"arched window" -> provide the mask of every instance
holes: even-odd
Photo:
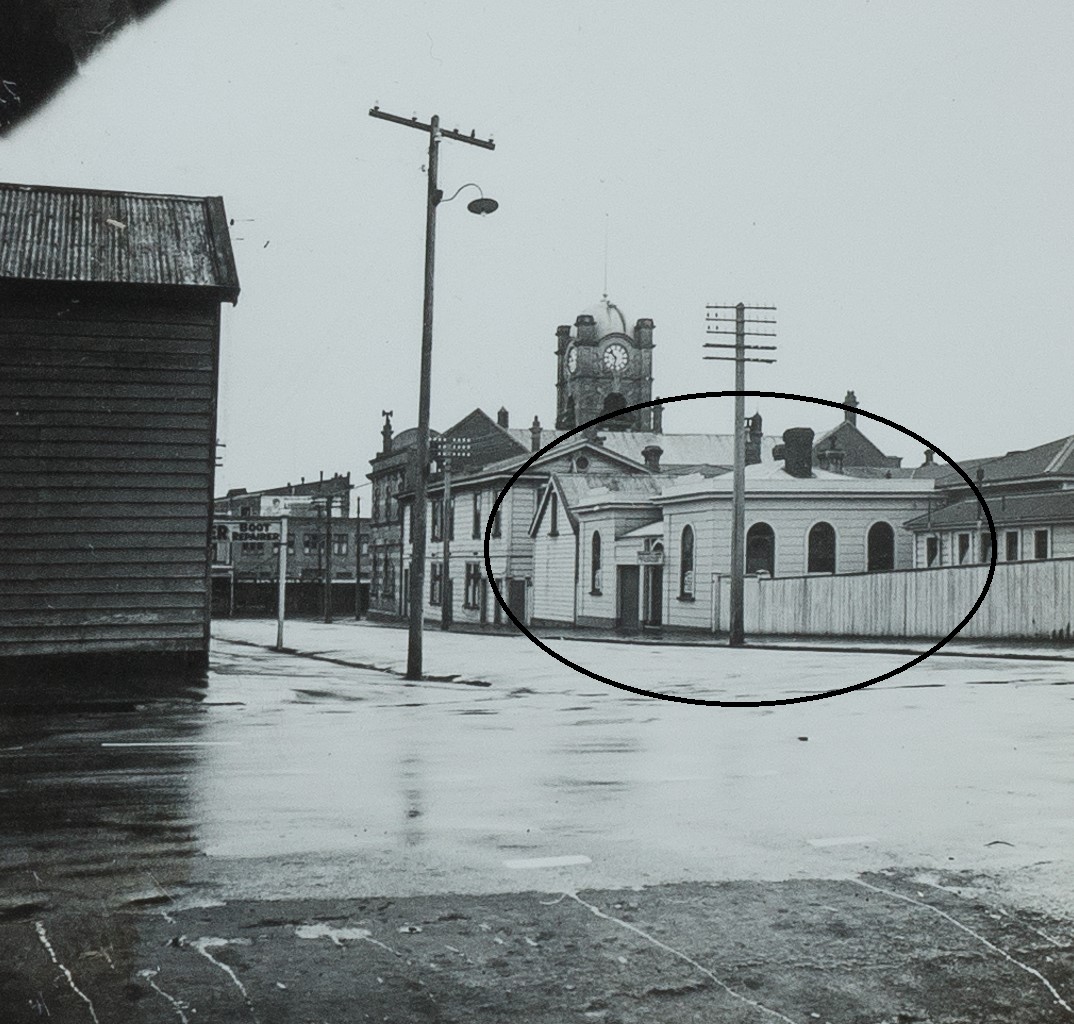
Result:
[[[808,536],[808,552],[807,571],[811,573],[836,573],[836,536],[834,528],[828,522],[821,522],[814,525],[811,529]]]
[[[894,552],[895,544],[895,537],[893,527],[888,522],[877,522],[869,530],[867,540],[867,568],[868,572],[893,570],[895,558]]]
[[[564,418],[564,425],[566,429],[570,429],[576,426],[576,412],[575,401],[573,397],[569,397],[567,400]]]
[[[626,401],[623,395],[617,392],[611,392],[605,396],[603,404],[603,412],[607,414],[622,409],[626,407]]]
[[[602,592],[601,538],[599,531],[594,531],[591,538],[591,593],[599,596]]]
[[[774,576],[775,554],[775,538],[773,529],[769,524],[761,522],[751,526],[746,535],[746,566],[745,570],[747,574],[766,573],[770,576]]]
[[[680,541],[680,597],[691,599],[694,595],[694,533],[691,526],[687,524],[682,531]]]

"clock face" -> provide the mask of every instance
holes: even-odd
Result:
[[[603,364],[609,370],[616,372],[621,372],[626,368],[629,357],[626,348],[621,344],[617,343],[613,343],[604,350],[603,357]]]
[[[576,348],[572,346],[569,350],[567,356],[567,364],[568,372],[575,373],[578,365],[578,353]]]

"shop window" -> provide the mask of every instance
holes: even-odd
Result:
[[[693,600],[695,589],[694,566],[694,532],[691,525],[687,525],[683,528],[680,538],[680,599]]]
[[[465,577],[464,606],[469,609],[476,609],[480,607],[482,568],[481,562],[467,562],[465,568]]]
[[[602,594],[602,569],[601,560],[602,556],[601,545],[601,537],[599,531],[594,531],[591,538],[591,595],[598,596]]]
[[[958,533],[957,538],[958,564],[965,564],[969,562],[971,557],[971,538],[969,533]]]
[[[869,529],[867,540],[867,571],[871,572],[880,571],[890,571],[894,569],[895,557],[895,535],[893,527],[887,522],[877,522]]]
[[[750,574],[766,573],[770,577],[774,577],[774,558],[775,540],[774,531],[769,524],[761,522],[751,526],[747,532],[746,539],[746,562],[745,573]]]
[[[934,536],[930,536],[926,538],[926,566],[933,566],[939,564],[940,558],[940,542],[938,537]]]
[[[1049,557],[1049,530],[1045,529],[1034,530],[1034,559],[1045,559]]]
[[[810,530],[808,537],[807,572],[812,573],[836,573],[836,534],[834,528],[830,523],[821,522],[814,525]]]
[[[1007,531],[1005,535],[1005,557],[1007,561],[1016,561],[1019,557],[1019,531]]]
[[[435,499],[430,502],[431,524],[431,540],[434,542],[442,541],[443,537],[443,510],[444,508],[442,499]]]
[[[482,535],[482,518],[481,520],[482,497],[480,492],[475,491],[472,495],[472,522],[471,539],[481,539]]]

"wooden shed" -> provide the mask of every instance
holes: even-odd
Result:
[[[216,443],[216,408],[221,302],[236,302],[239,288],[222,199],[0,184],[0,681],[96,668],[131,669],[144,675],[170,668],[203,669],[207,663],[211,590],[209,550]]]

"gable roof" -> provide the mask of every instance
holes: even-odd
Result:
[[[1001,456],[963,461],[959,464],[973,479],[979,469],[983,472],[982,482],[987,485],[1012,482],[1041,481],[1057,481],[1064,478],[1074,478],[1074,435],[1069,435],[1026,450],[1011,451]],[[950,470],[937,482],[940,487],[965,486],[965,482],[954,470]]]
[[[613,476],[597,474],[566,474],[552,473],[550,483],[543,493],[531,522],[530,535],[535,536],[539,528],[552,493],[556,492],[573,531],[577,532],[578,521],[577,510],[583,508],[609,503],[630,503],[647,502],[659,493],[659,485],[655,478],[649,475],[627,476]]]
[[[896,469],[901,466],[901,457],[887,455],[854,424],[845,419],[815,438],[813,449],[815,453],[834,447],[840,448],[844,453],[844,466],[848,468],[865,466]]]
[[[1074,523],[1074,489],[1033,494],[994,497],[987,500],[987,506],[997,529],[1022,526],[1037,526]],[[976,497],[956,502],[906,522],[907,528],[916,531],[986,527],[983,511]]]
[[[144,285],[203,289],[233,303],[237,301],[239,285],[223,202],[220,197],[194,197],[37,186],[0,183],[0,280],[10,282],[35,282]]]

